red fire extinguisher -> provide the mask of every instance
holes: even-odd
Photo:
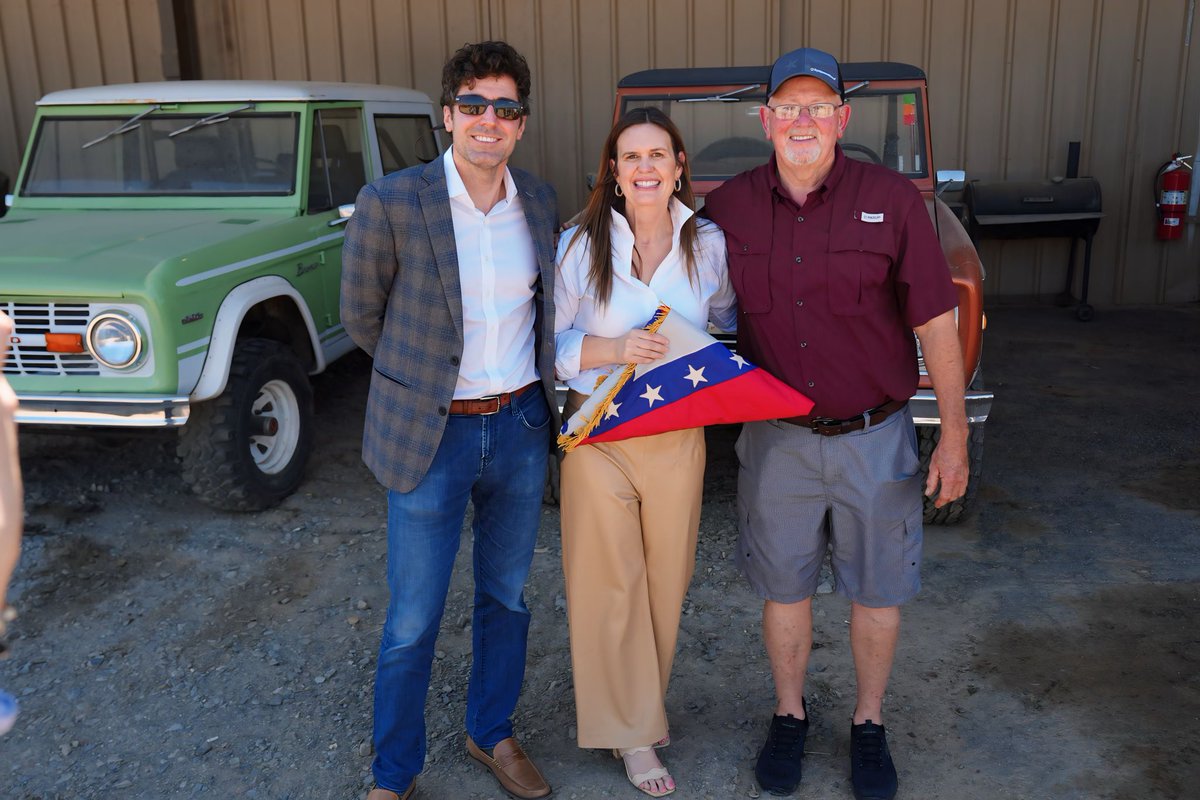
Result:
[[[1191,180],[1192,165],[1186,162],[1193,157],[1176,153],[1171,160],[1162,165],[1155,175],[1154,195],[1158,214],[1157,238],[1161,240],[1174,240],[1182,237],[1183,221],[1188,201],[1188,190]]]

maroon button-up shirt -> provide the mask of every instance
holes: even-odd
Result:
[[[838,146],[833,167],[822,186],[809,194],[802,208],[794,203],[779,180],[774,155],[766,165],[740,174],[707,196],[704,213],[725,231],[731,280],[739,298],[738,345],[740,353],[814,400],[812,415],[846,419],[890,401],[907,399],[917,390],[918,374],[913,328],[958,305],[949,269],[920,193],[906,178],[886,168],[847,158]]]

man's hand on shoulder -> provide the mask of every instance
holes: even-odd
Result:
[[[578,212],[569,219],[564,222],[562,222],[558,230],[558,235],[577,225],[581,224],[586,208],[581,208]]]

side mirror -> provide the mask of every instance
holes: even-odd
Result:
[[[331,220],[328,224],[329,228],[344,224],[353,216],[355,209],[355,204],[351,203],[338,206],[337,210],[338,218]]]

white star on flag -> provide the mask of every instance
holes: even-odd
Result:
[[[657,332],[670,341],[669,351],[662,360],[650,365],[626,364],[617,368],[592,388],[591,394],[565,424],[556,442],[565,453],[581,445],[615,442],[707,425],[794,417],[809,414],[815,404],[805,395],[756,366],[750,351],[739,357],[706,332],[666,306],[660,304],[643,328]]]
[[[664,401],[660,394],[661,386],[653,387],[646,383],[646,392],[639,396],[640,397],[647,400],[650,408],[655,401]]]

